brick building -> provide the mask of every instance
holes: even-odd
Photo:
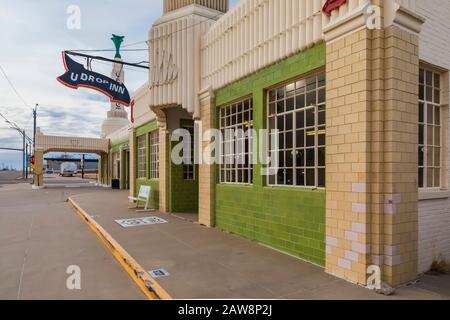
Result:
[[[133,124],[110,134],[111,152],[101,160],[101,183],[106,184],[119,176],[123,186],[135,195],[141,185],[151,185],[153,189],[153,205],[163,212],[197,212],[201,224],[237,234],[322,266],[326,272],[355,283],[366,285],[368,267],[375,264],[381,268],[383,280],[395,286],[415,279],[418,274],[429,269],[433,261],[442,257],[450,258],[450,213],[448,157],[449,48],[450,2],[443,0],[353,0],[333,2],[321,0],[242,0],[229,11],[227,0],[164,0],[164,15],[149,30],[150,73],[148,82],[139,89],[134,97]],[[276,149],[269,147],[269,154],[278,154],[280,168],[272,175],[262,174],[268,165],[259,159],[261,135],[240,137],[244,146],[240,152],[226,149],[237,137],[227,137],[220,141],[224,158],[246,159],[239,164],[173,163],[170,156],[176,144],[173,139],[179,127],[193,133],[193,142],[199,140],[204,150],[212,141],[199,134],[213,128],[221,130],[232,128],[278,130]]]

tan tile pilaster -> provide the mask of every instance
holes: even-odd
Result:
[[[35,158],[34,179],[34,187],[36,188],[40,188],[44,187],[44,182],[43,177],[44,173],[43,169],[44,167],[43,160],[44,154],[43,150],[37,149],[36,149],[34,154]]]
[[[214,171],[215,166],[211,160],[212,155],[204,155],[211,159],[206,159],[202,158],[199,167],[199,223],[206,226],[210,227],[214,226],[214,203],[215,181],[215,176]],[[199,94],[201,115],[200,120],[202,130],[202,134],[211,129],[214,128],[214,93],[209,89],[203,91]],[[203,137],[200,137],[199,141],[201,141],[202,146],[201,151],[203,152],[211,142],[212,138],[207,141],[203,141]],[[199,155],[203,158],[203,153]]]
[[[169,142],[168,144],[169,134],[167,128],[166,114],[163,107],[155,106],[150,108],[156,114],[159,130],[159,211],[164,212],[169,212],[168,201],[168,195],[169,163],[170,159],[169,152]]]
[[[136,131],[134,127],[133,127],[129,129],[129,153],[130,151],[129,168],[130,172],[129,173],[129,177],[130,197],[134,197],[137,195],[136,192],[136,188],[137,168],[136,137]]]
[[[417,274],[417,140],[418,35],[418,29],[407,29],[399,24],[407,21],[406,26],[421,25],[420,18],[400,9],[394,25],[378,30],[367,30],[363,16],[345,20],[325,30],[327,53],[327,164],[326,229],[327,252],[326,257],[326,271],[349,281],[365,285],[367,281],[367,266],[380,265],[383,280],[395,286],[414,279]]]

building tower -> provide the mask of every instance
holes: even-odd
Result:
[[[179,8],[194,4],[200,5],[212,9],[223,12],[227,12],[229,7],[228,0],[164,0],[164,14],[179,9]]]
[[[111,106],[109,111],[107,113],[107,117],[102,124],[101,137],[104,138],[110,134],[128,125],[129,125],[128,115],[123,105],[111,101]],[[113,68],[111,74],[111,78],[121,83],[124,83],[124,74],[123,65],[119,63],[114,63]],[[124,37],[113,35],[112,40],[116,46],[116,50],[115,61],[122,61],[120,53],[120,46],[123,41]]]
[[[201,218],[207,215],[203,213],[212,201],[207,200],[212,196],[212,192],[199,192],[199,185],[206,186],[207,182],[196,179],[187,180],[182,177],[176,191],[173,184],[166,183],[170,178],[169,172],[183,172],[176,169],[171,161],[166,161],[172,146],[167,142],[182,119],[190,121],[186,126],[191,126],[195,120],[202,120],[205,125],[205,130],[210,129],[212,121],[201,118],[201,110],[199,94],[202,90],[201,68],[202,38],[212,26],[218,20],[229,10],[229,0],[164,0],[164,15],[154,22],[149,32],[148,42],[150,63],[148,105],[156,116],[159,127],[159,209],[162,213],[177,210],[199,210]],[[185,206],[177,209],[173,206],[183,202],[177,197],[182,196],[194,200]],[[210,221],[205,218],[200,221],[205,225],[211,225]],[[212,114],[205,106],[204,116]],[[198,177],[207,175],[198,173]]]

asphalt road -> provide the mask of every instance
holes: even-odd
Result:
[[[21,180],[18,179],[22,177],[22,172],[20,171],[0,171],[0,185],[9,184],[22,183],[25,181]]]
[[[30,184],[4,185],[0,190],[0,299],[130,299],[145,299],[143,295],[129,277],[94,234],[74,212],[65,201],[69,195],[91,192],[106,192],[96,188],[50,188],[42,190],[31,190]],[[80,278],[68,278],[76,273],[68,274],[71,266],[79,267]],[[69,283],[76,284],[80,280],[81,289],[72,290],[67,285],[68,279],[75,281]]]

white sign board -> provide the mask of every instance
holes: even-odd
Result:
[[[159,278],[166,277],[170,275],[165,269],[158,269],[156,270],[148,271],[150,275],[154,278]]]
[[[154,216],[150,217],[136,218],[127,219],[115,220],[118,224],[125,228],[149,225],[160,224],[167,223],[167,221],[158,217]]]

